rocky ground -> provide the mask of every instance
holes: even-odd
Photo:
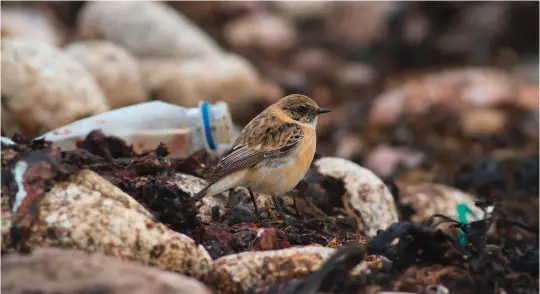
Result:
[[[459,3],[205,2],[82,2],[16,3],[2,4],[2,134],[14,142],[2,142],[2,293],[388,293],[392,291],[419,293],[538,293],[538,178],[538,3]],[[333,111],[319,121],[317,155],[306,177],[294,190],[279,199],[290,220],[281,222],[267,194],[256,197],[263,216],[257,219],[246,191],[242,187],[193,204],[191,197],[202,188],[217,160],[202,150],[185,159],[172,158],[164,145],[140,154],[120,140],[93,131],[72,150],[53,149],[50,142],[28,139],[86,116],[145,101],[162,100],[190,107],[203,100],[228,102],[236,125],[241,126],[275,100],[289,93],[304,93]],[[471,210],[466,221],[458,211]]]

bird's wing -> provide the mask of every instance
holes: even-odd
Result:
[[[250,128],[246,127],[235,143],[234,147],[222,158],[211,176],[210,182],[214,182],[225,176],[245,168],[254,166],[265,159],[279,156],[284,154],[296,146],[304,138],[304,132],[298,124],[292,123],[283,123],[281,124],[271,124],[271,126],[263,128],[257,127],[259,125],[251,125],[256,128]]]

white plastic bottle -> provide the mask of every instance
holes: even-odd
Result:
[[[161,141],[167,146],[171,157],[184,158],[197,151],[204,149],[213,154],[218,154],[229,148],[233,141],[233,126],[228,105],[224,102],[219,102],[212,104],[202,101],[197,108],[186,108],[176,105],[160,101],[154,101],[125,107],[99,114],[91,117],[85,118],[49,132],[39,137],[52,141],[54,146],[58,146],[63,150],[75,149],[78,141],[82,141],[91,131],[99,129],[106,135],[123,139],[128,145],[132,145],[135,152],[139,153],[156,148]]]

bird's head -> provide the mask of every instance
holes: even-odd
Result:
[[[304,123],[311,125],[315,127],[317,122],[317,118],[319,114],[330,112],[330,110],[326,108],[320,108],[315,101],[308,97],[303,95],[297,94],[293,94],[285,97],[279,100],[274,106],[283,112],[292,119],[299,122]]]

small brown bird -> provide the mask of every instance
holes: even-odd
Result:
[[[293,189],[302,179],[306,173],[314,157],[316,146],[316,129],[318,115],[330,111],[325,108],[320,108],[315,101],[304,95],[294,94],[283,98],[263,111],[246,125],[231,149],[220,161],[209,180],[208,185],[192,198],[197,201],[206,196],[211,196],[239,186],[248,188],[249,193],[257,214],[259,214],[253,191],[272,195],[274,203],[283,219],[285,217],[276,198]]]

